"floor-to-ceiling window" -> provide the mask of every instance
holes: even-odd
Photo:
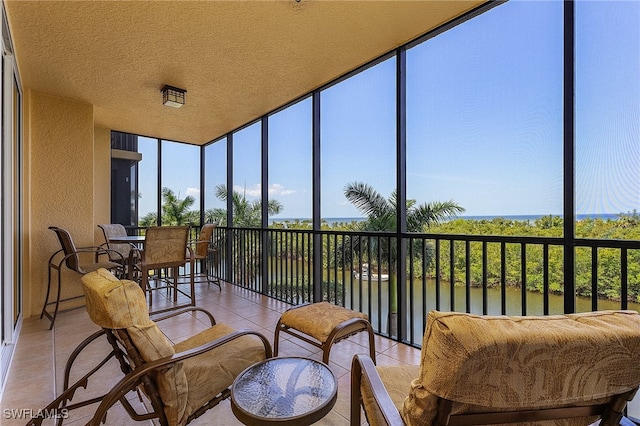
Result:
[[[138,226],[154,226],[158,224],[158,159],[159,143],[157,139],[145,137],[138,137],[138,151],[142,156],[141,160],[138,164]]]
[[[577,1],[575,5],[575,78],[576,82],[575,97],[576,211],[576,237],[615,240],[640,240],[640,1]],[[640,252],[636,250],[625,251],[611,248],[601,248],[595,251],[588,247],[578,247],[576,251],[576,264],[581,265],[597,264],[597,270],[580,271],[576,276],[576,291],[590,292],[595,282],[597,293],[608,299],[619,299],[624,296],[622,282],[628,281],[627,301],[635,302],[640,286]],[[629,265],[627,276],[622,275],[621,263]],[[597,308],[602,309],[601,299]]]
[[[425,278],[442,277],[455,296],[457,289],[481,292],[483,283],[514,295],[503,309],[502,300],[490,297],[488,303],[477,305],[474,297],[440,297],[441,308],[481,312],[488,306],[488,313],[533,314],[593,309],[594,297],[619,306],[619,300],[637,301],[639,274],[633,252],[626,259],[618,246],[612,250],[576,245],[576,239],[637,240],[640,169],[639,134],[639,2],[576,1],[575,34],[565,1],[538,2],[513,0],[505,3],[491,2],[482,11],[436,31],[314,91],[313,97],[288,105],[228,134],[205,148],[205,209],[235,210],[235,220],[217,223],[256,228],[268,223],[260,203],[266,199],[282,205],[268,222],[309,218],[331,224],[364,220],[372,213],[360,210],[356,197],[377,194],[387,201],[406,174],[406,197],[410,203],[451,202],[465,209],[461,218],[420,230],[436,234],[529,237],[547,237],[552,243],[500,241],[441,241],[442,269],[420,271]],[[596,263],[601,273],[616,269],[610,286],[604,278],[594,285],[592,267]],[[623,278],[630,285],[627,299],[619,292]],[[406,134],[406,158],[396,158],[401,149]],[[433,297],[427,296],[424,311],[434,307]],[[575,101],[573,79],[568,63],[575,63]],[[575,186],[573,156],[573,128],[575,132]],[[385,230],[394,232],[396,221],[392,220]],[[579,304],[564,304],[576,294]],[[575,54],[568,42],[572,34],[575,39]],[[541,293],[549,295],[550,302],[541,301]],[[628,277],[622,273],[624,263],[628,264]],[[252,228],[248,234],[267,235]],[[319,190],[305,195],[306,187]],[[595,301],[595,307],[605,306],[602,300]],[[575,272],[563,268],[575,264]],[[567,223],[575,224],[576,236]]]
[[[200,147],[193,145],[184,144],[163,140],[161,144],[161,173],[162,225],[200,225]]]
[[[576,6],[576,98],[576,211],[578,215],[615,218],[619,215],[627,215],[630,224],[640,223],[640,1],[577,1]],[[613,235],[603,235],[602,238],[639,239],[640,234],[626,231]],[[587,229],[577,228],[577,236],[587,236]]]
[[[563,78],[562,58],[563,2],[526,2],[514,1],[499,6],[477,17],[408,49],[407,54],[407,198],[422,202],[453,202],[465,209],[462,220],[448,223],[446,231],[457,234],[492,233],[499,235],[562,235],[562,226],[544,228],[531,225],[542,216],[557,217],[563,213],[563,100],[562,96]],[[500,277],[500,243],[489,244],[489,280],[498,282]],[[444,309],[466,310],[465,297],[451,297],[443,291],[440,298]],[[521,298],[515,287],[506,310],[513,314],[521,312]],[[482,245],[474,242],[469,248],[475,264],[481,264]],[[532,249],[527,260],[530,265],[542,263],[541,251]],[[500,312],[501,297],[489,297],[489,311]],[[513,245],[507,247],[509,258],[519,262],[520,247]],[[542,304],[530,297],[530,313],[541,312]],[[482,313],[482,303],[478,299],[472,303],[471,311]],[[563,282],[561,275],[555,277],[554,290],[560,290]],[[427,300],[435,307],[435,294],[430,294]],[[522,277],[513,275],[508,280],[519,283]],[[562,311],[562,298],[558,297],[557,311]],[[440,273],[449,276],[446,263]],[[442,244],[442,252],[449,252],[448,244]],[[556,254],[560,260],[563,253],[558,247]],[[462,245],[457,250],[461,254],[466,248]]]
[[[21,194],[22,186],[22,162],[23,158],[22,147],[22,96],[17,69],[13,55],[7,23],[2,9],[2,49],[0,88],[0,101],[2,105],[2,124],[0,157],[2,196],[0,202],[0,265],[0,389],[2,389],[16,339],[16,332],[19,328],[22,309],[22,202]]]
[[[271,220],[288,226],[299,221],[311,220],[312,216],[312,108],[311,98],[306,98],[268,117],[268,142],[269,146],[268,169],[268,191],[269,201],[274,207],[279,208],[277,213],[272,214]]]
[[[262,154],[261,145],[261,124],[258,122],[233,133],[233,185],[232,189],[233,225],[239,227],[260,227],[262,223],[261,205],[262,195],[261,158]]]
[[[227,139],[225,137],[205,147],[204,182],[204,186],[203,190],[204,196],[204,208],[205,214],[204,219],[204,223],[213,223],[217,225],[226,225],[226,214],[227,206],[223,196],[218,192],[226,188],[227,176]]]
[[[388,199],[396,188],[396,90],[395,81],[396,59],[392,57],[323,90],[320,95],[320,104],[321,213],[322,220],[328,223],[349,222],[366,217],[366,213],[358,209],[356,201],[349,201],[346,195],[347,188],[352,187],[360,192],[361,196],[366,197],[367,191],[374,191]]]

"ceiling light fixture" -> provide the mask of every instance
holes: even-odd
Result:
[[[163,97],[163,105],[178,108],[182,107],[185,103],[186,94],[186,90],[167,85],[165,85],[161,90]]]

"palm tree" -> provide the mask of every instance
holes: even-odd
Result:
[[[162,192],[163,205],[162,206],[162,223],[165,225],[176,225],[174,226],[189,224],[199,223],[199,212],[190,210],[190,208],[195,202],[195,198],[190,195],[181,200],[170,188],[163,187]],[[156,212],[150,212],[139,219],[139,226],[143,227],[158,226],[158,217]]]
[[[146,228],[147,227],[153,226],[157,226],[158,222],[157,212],[150,212],[145,215],[141,218],[140,219],[138,223],[138,226]]]
[[[170,189],[166,187],[163,187],[162,192],[163,203],[162,208],[162,220],[164,225],[180,225],[189,224],[194,218],[194,214],[190,211],[190,207],[195,203],[195,198],[191,196],[186,196],[183,200]]]
[[[210,223],[222,225],[226,224],[226,210],[218,208],[212,208],[206,210],[204,216],[204,223]]]
[[[393,191],[390,197],[386,199],[367,183],[354,182],[346,185],[344,189],[345,198],[366,216],[365,220],[356,225],[361,230],[372,231],[397,232],[397,191]],[[351,255],[368,252],[368,248],[374,254],[373,258],[378,258],[389,267],[390,304],[391,308],[389,326],[390,334],[396,333],[397,297],[396,291],[397,275],[397,245],[392,238],[357,238],[352,240],[345,238],[343,245],[349,249]],[[458,215],[466,210],[453,201],[423,203],[418,206],[416,200],[410,199],[406,201],[406,227],[408,232],[425,232],[430,225],[436,224],[446,219]],[[420,257],[421,250],[413,250]],[[421,259],[428,263],[431,259]],[[431,254],[432,250],[424,250]]]
[[[261,227],[261,219],[262,201],[259,199],[252,201],[247,200],[245,194],[234,190],[232,196],[233,225],[237,227]],[[267,208],[269,217],[279,213],[283,210],[283,206],[278,200],[268,200]],[[227,201],[227,188],[225,184],[215,186],[215,196],[222,201]],[[220,209],[213,209],[212,216],[222,220],[218,223],[226,223],[226,210]]]
[[[232,233],[240,249],[237,253],[237,257],[234,262],[236,269],[236,276],[242,277],[243,280],[248,283],[257,277],[260,266],[260,256],[257,256],[258,250],[257,240],[250,238],[246,238],[247,232],[241,231]],[[232,194],[231,204],[233,217],[233,226],[240,228],[259,228],[262,224],[262,201],[259,199],[252,201],[247,200],[246,195],[234,190]],[[211,209],[205,214],[216,220],[214,223],[222,224],[226,224],[227,211],[223,209]],[[276,200],[269,200],[267,205],[268,215],[271,216],[280,213],[283,208],[282,204]],[[218,199],[226,202],[228,198],[227,186],[223,184],[215,186],[215,194]]]
[[[387,200],[368,184],[355,182],[345,185],[344,193],[347,199],[368,218],[359,224],[366,230],[396,232],[397,192],[393,191]],[[423,232],[431,225],[439,223],[446,219],[464,212],[466,210],[453,201],[424,203],[416,206],[416,200],[410,199],[406,202],[407,232]]]

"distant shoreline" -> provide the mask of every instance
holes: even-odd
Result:
[[[551,214],[538,214],[536,215],[480,215],[458,216],[451,219],[452,220],[458,219],[471,220],[485,220],[490,221],[494,219],[501,218],[506,220],[523,221],[534,221]],[[322,219],[323,223],[329,224],[359,222],[366,220],[366,218],[360,217],[330,217]],[[576,220],[593,219],[617,219],[621,213],[616,214],[576,214]],[[299,222],[310,222],[312,218],[270,218],[269,223]],[[564,217],[561,215],[552,215],[550,216],[559,217]]]

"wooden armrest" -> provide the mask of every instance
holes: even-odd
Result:
[[[147,363],[132,371],[119,381],[104,398],[96,410],[94,416],[87,424],[91,426],[99,426],[109,409],[125,395],[139,384],[144,376],[154,371],[159,371],[170,367],[176,363],[212,350],[240,337],[247,335],[254,335],[260,338],[265,348],[265,358],[272,358],[272,352],[271,346],[267,338],[258,332],[249,330],[235,331],[227,335],[192,349],[177,353],[171,356],[166,357]]]
[[[360,425],[360,408],[362,404],[361,389],[361,385],[364,384],[372,395],[373,395],[377,409],[384,419],[387,425],[395,426],[405,425],[396,407],[388,394],[372,360],[368,355],[360,354],[356,354],[353,358],[351,372],[351,419],[350,424]]]

